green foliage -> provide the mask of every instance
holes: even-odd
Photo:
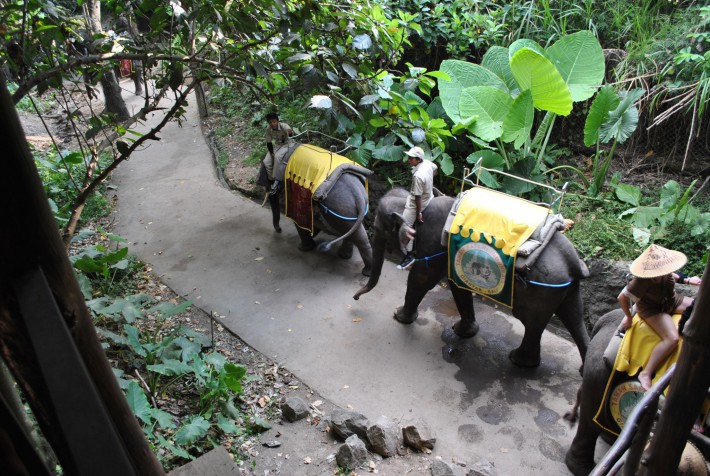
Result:
[[[238,436],[246,431],[265,426],[267,422],[244,424],[242,415],[235,402],[242,393],[242,383],[246,377],[246,368],[228,361],[224,355],[210,350],[213,344],[207,336],[175,323],[175,318],[193,304],[188,301],[179,303],[157,302],[146,294],[134,294],[117,297],[96,289],[92,292],[90,285],[99,278],[112,279],[117,269],[126,261],[127,247],[109,253],[103,245],[94,245],[80,251],[73,259],[76,270],[85,278],[79,280],[90,287],[85,292],[88,307],[95,317],[95,325],[111,361],[119,364],[122,370],[115,370],[120,386],[125,390],[129,405],[142,424],[145,434],[164,466],[169,467],[193,458],[201,451],[210,449],[215,438],[224,435]],[[180,400],[189,400],[190,393],[195,395],[196,404],[181,421],[157,405],[167,394],[180,393]],[[123,369],[127,370],[139,380],[129,379]],[[128,279],[136,280],[135,268]],[[88,234],[79,234],[80,238],[86,239]]]
[[[593,159],[593,182],[588,191],[590,196],[595,196],[600,193],[605,182],[608,172],[617,144],[623,144],[633,133],[636,129],[638,124],[638,111],[634,104],[646,92],[641,89],[631,90],[620,98],[610,85],[606,85],[599,93],[593,102],[585,123],[584,134],[584,141],[587,146],[596,145],[596,153]],[[613,143],[605,159],[601,160],[600,144],[609,142]]]
[[[625,223],[619,220],[618,215],[626,208],[616,200],[598,199],[592,199],[584,195],[567,194],[564,201],[562,212],[565,217],[573,219],[576,223],[566,234],[582,257],[587,258],[593,257],[611,260],[632,260],[639,254],[638,249],[633,239],[631,228]]]
[[[628,185],[618,185],[616,194],[618,199],[635,206],[621,213],[619,217],[629,221],[633,226],[633,237],[642,248],[652,242],[657,243],[661,241],[671,244],[671,248],[684,251],[682,243],[687,242],[703,242],[707,244],[710,238],[710,213],[691,204],[698,195],[693,193],[697,181],[693,181],[684,191],[676,181],[670,180],[661,188],[659,200],[651,206],[643,206],[639,204],[640,188]],[[692,257],[700,251],[691,245]],[[700,253],[701,257],[707,253],[707,245]]]
[[[445,60],[440,69],[447,76],[438,82],[443,106],[453,125],[454,133],[468,132],[473,143],[482,149],[468,156],[468,163],[477,164],[479,159],[485,159],[484,167],[513,173],[535,180],[546,181],[544,176],[547,142],[557,114],[569,114],[573,102],[586,100],[592,96],[603,79],[604,61],[600,45],[590,32],[582,31],[562,38],[546,50],[531,40],[519,39],[508,48],[495,47],[486,54],[481,65],[454,60]],[[514,185],[510,182],[505,190],[511,193],[525,193],[531,190],[530,186]],[[487,174],[482,179],[488,186],[499,188],[505,186]],[[542,120],[535,120],[535,110],[548,111]],[[533,138],[529,137],[534,124],[540,125]]]
[[[84,248],[70,257],[74,267],[90,280],[95,293],[101,295],[114,295],[132,291],[134,285],[132,276],[141,265],[135,258],[128,256],[128,247],[119,248],[114,246],[127,240],[106,232],[99,227],[100,243]],[[84,231],[75,238],[84,239],[95,234],[90,231]],[[87,297],[93,296],[90,293]]]
[[[36,166],[55,218],[60,225],[67,222],[81,189],[79,181],[86,173],[87,163],[80,153],[65,150],[60,152],[53,149],[46,152],[34,151],[34,157]],[[85,204],[84,222],[106,216],[110,211],[110,204],[103,195],[105,187],[97,187],[94,193],[89,195]],[[100,168],[107,164],[109,158],[104,154],[98,164]]]
[[[30,113],[38,113],[40,114],[48,112],[56,106],[56,99],[53,97],[38,97],[36,98],[30,95],[27,95],[22,98],[15,106],[17,110]],[[14,94],[18,90],[18,85],[13,82],[8,82],[7,87],[10,94]]]

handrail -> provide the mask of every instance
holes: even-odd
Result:
[[[332,151],[340,155],[354,146],[347,144],[344,140],[329,135],[322,132],[313,130],[306,129],[301,132],[293,136],[289,137],[289,140],[294,140],[300,137],[304,136],[308,137],[311,134],[317,134],[325,137],[329,139],[343,143],[345,147],[337,151]],[[305,122],[302,126],[305,126]]]
[[[670,382],[676,366],[675,362],[668,370],[644,395],[634,408],[625,423],[620,435],[602,459],[595,467],[592,471],[589,476],[604,476],[610,474],[619,460],[624,457],[631,444],[637,430],[648,409],[656,403],[662,393]]]
[[[551,209],[559,201],[558,210],[557,208],[558,213],[562,206],[563,199],[569,186],[569,182],[565,182],[561,190],[558,189],[550,185],[539,183],[529,179],[521,177],[505,172],[498,170],[485,167],[482,164],[482,158],[479,158],[472,169],[464,168],[464,175],[462,183],[461,191],[463,191],[463,183],[468,183],[472,186],[479,186],[480,178],[480,172],[484,170],[490,173],[494,173],[502,175],[531,184],[537,186],[549,189],[554,193],[557,194],[557,198],[548,204],[543,202],[544,205]],[[476,178],[475,182],[470,178],[475,174]]]

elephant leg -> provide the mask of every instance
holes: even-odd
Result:
[[[301,242],[298,246],[298,250],[305,252],[310,251],[316,248],[317,244],[313,239],[313,238],[309,232],[300,228],[300,227],[296,226],[296,229],[300,238]]]
[[[425,296],[438,282],[441,276],[437,270],[438,266],[431,266],[424,262],[416,262],[412,267],[409,273],[405,298],[405,305],[396,309],[394,317],[398,321],[405,324],[409,324],[415,321],[418,316],[418,307]]]
[[[594,456],[597,440],[601,430],[593,420],[599,405],[593,405],[591,399],[585,399],[585,388],[583,384],[582,393],[582,401],[578,426],[575,436],[565,456],[565,464],[573,475],[578,476],[586,476],[595,468]],[[592,390],[588,388],[586,390]]]
[[[557,316],[569,332],[577,346],[582,362],[584,363],[590,340],[583,317],[583,305],[579,283],[575,282],[570,286],[571,288],[556,312]]]
[[[281,212],[280,207],[280,203],[279,194],[269,194],[269,201],[272,213],[272,220],[274,229],[277,233],[281,233],[280,220]]]
[[[352,257],[353,253],[353,244],[347,240],[342,242],[337,254],[342,259],[349,259]]]
[[[519,347],[511,351],[509,355],[510,360],[516,365],[523,367],[536,367],[540,365],[541,339],[542,333],[552,317],[552,312],[545,309],[540,310],[532,308],[527,303],[523,304],[516,301],[513,315],[520,320],[524,326],[524,333],[523,338]],[[530,305],[535,305],[535,302],[531,302]]]
[[[459,336],[465,338],[469,338],[475,336],[479,330],[479,326],[476,321],[473,302],[473,296],[471,292],[460,288],[449,280],[449,286],[461,318],[453,327],[454,332]]]

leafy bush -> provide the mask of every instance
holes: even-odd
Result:
[[[131,408],[142,424],[146,436],[164,467],[170,469],[209,451],[219,439],[227,435],[232,438],[269,427],[268,422],[243,415],[236,403],[242,392],[242,384],[247,378],[245,367],[231,362],[223,355],[213,350],[213,343],[210,338],[179,323],[176,318],[193,304],[189,301],[177,302],[158,302],[147,294],[135,293],[141,263],[128,255],[128,248],[116,246],[126,241],[99,228],[99,233],[84,231],[76,235],[75,241],[90,240],[94,242],[73,253],[72,260],[103,346],[114,367],[114,372]],[[181,409],[169,408],[165,403],[177,399],[181,400]]]

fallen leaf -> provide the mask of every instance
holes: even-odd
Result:
[[[301,309],[304,307],[302,306],[304,305],[301,304],[297,305],[298,310],[299,309]]]
[[[309,457],[305,457],[304,460],[304,464],[310,464],[311,462],[311,458]]]
[[[259,301],[255,301],[255,304],[260,305],[261,303]]]
[[[361,317],[356,317],[352,319],[352,322],[357,323],[362,321],[364,319]]]
[[[321,400],[317,400],[313,402],[312,405],[316,407],[320,406],[323,402]]]
[[[501,453],[507,453],[510,451],[506,448],[502,448],[500,449]]]
[[[264,397],[263,396],[259,398],[257,404],[262,408],[264,408],[265,407],[267,402],[266,401]]]
[[[256,260],[254,261],[261,261],[265,258],[263,257],[259,257],[254,259]]]
[[[344,384],[343,389],[348,389],[349,387],[349,385],[345,385]]]

